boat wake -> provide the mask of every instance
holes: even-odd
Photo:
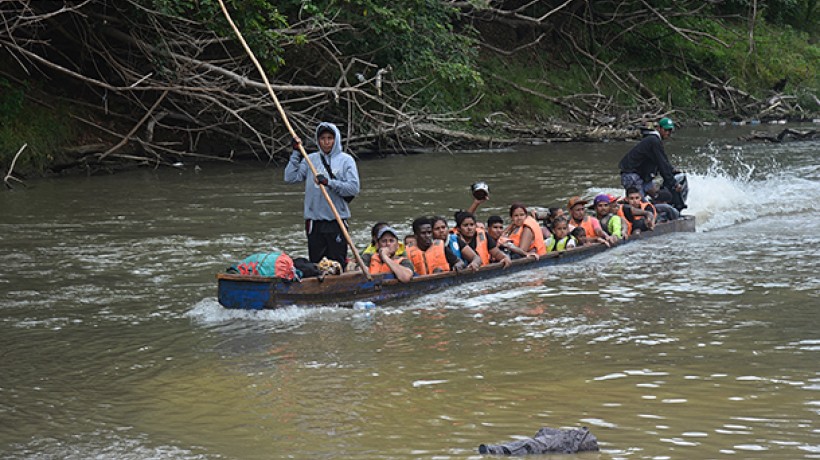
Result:
[[[753,164],[743,159],[742,152],[729,156],[712,153],[708,158],[712,163],[702,171],[689,172],[688,177],[690,188],[686,213],[696,215],[698,231],[710,231],[765,217],[785,216],[820,210],[820,165],[811,165],[786,169],[781,169],[774,159],[769,159],[771,164],[762,166]]]
[[[206,324],[216,324],[240,320],[260,321],[291,324],[310,317],[314,317],[324,312],[334,312],[339,309],[322,307],[312,308],[287,307],[278,309],[260,310],[228,309],[221,306],[215,298],[205,298],[192,307],[186,314],[187,317],[199,323]]]

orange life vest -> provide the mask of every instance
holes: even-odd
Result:
[[[648,207],[650,207],[653,214],[657,215],[657,212],[655,208],[651,203],[642,201],[640,204],[640,209],[644,210]],[[644,219],[644,216],[633,216],[634,221],[635,220],[639,220]]]
[[[382,262],[380,255],[377,253],[371,256],[369,268],[369,272],[372,274],[388,274],[392,273],[392,271],[387,263]],[[407,258],[404,257],[400,257],[392,260],[396,261],[395,262],[399,264]]]
[[[527,216],[524,222],[524,226],[528,227],[531,231],[533,235],[533,240],[529,248],[520,248],[528,252],[535,248],[537,255],[546,255],[547,253],[545,242],[540,226],[535,219],[530,216]],[[511,231],[512,224],[505,233],[509,233],[509,238],[515,246],[520,247],[520,241],[523,230],[523,226]]]
[[[626,217],[623,211],[623,203],[618,206],[617,214],[621,219],[622,217],[622,222],[626,222],[626,234],[629,235],[632,233],[632,224]]]
[[[475,251],[480,257],[483,265],[490,263],[490,256],[488,246],[488,242],[486,232],[483,227],[476,226],[476,234],[474,237],[476,242],[476,246]],[[461,236],[457,228],[451,229],[451,233]]]
[[[475,235],[476,245],[475,252],[479,255],[482,261],[482,265],[490,264],[490,256],[489,252],[488,245],[487,235],[483,228],[478,228],[477,226]]]
[[[407,248],[408,255],[414,266],[415,273],[421,275],[433,274],[438,269],[444,272],[450,271],[450,267],[445,255],[444,246],[443,241],[434,239],[430,247],[424,252],[416,246],[411,246]]]
[[[595,233],[595,228],[592,220],[589,216],[585,216],[581,223],[576,227],[580,227],[584,228],[587,238],[597,238],[598,236],[596,232]]]

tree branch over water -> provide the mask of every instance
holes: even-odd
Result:
[[[761,44],[752,45],[766,31],[755,3],[738,13],[722,3],[682,0],[662,5],[646,0],[465,0],[429,2],[424,11],[414,10],[413,0],[364,0],[339,4],[328,0],[306,3],[296,0],[227,0],[250,44],[261,61],[296,131],[309,140],[318,121],[334,121],[343,129],[347,150],[411,150],[427,146],[446,148],[460,143],[491,144],[550,140],[538,124],[554,117],[576,124],[575,139],[590,139],[596,131],[587,128],[604,125],[620,136],[618,129],[689,109],[706,100],[719,116],[778,116],[805,112],[800,104],[781,93],[788,79],[776,74],[782,66],[761,70],[781,98],[771,103],[772,94],[751,91],[736,79],[758,72]],[[66,117],[96,130],[83,148],[65,148],[71,163],[105,169],[123,157],[165,166],[187,158],[233,159],[243,157],[274,164],[291,143],[259,77],[212,2],[179,0],[119,0],[49,1],[7,0],[0,3],[0,87],[15,85],[29,102],[58,111],[68,106]],[[723,25],[728,20],[740,21],[736,41],[743,45],[741,64],[750,68],[727,72],[733,37]],[[493,113],[506,113],[511,120],[504,123],[488,123]],[[14,114],[19,100],[5,106],[0,93],[0,118],[5,107]],[[37,154],[37,145],[31,142],[25,161]],[[806,3],[772,0],[783,7]],[[803,78],[798,63],[792,73]]]
[[[8,54],[27,75],[42,74],[99,100],[96,110],[82,115],[86,123],[99,127],[101,135],[109,135],[119,129],[108,122],[113,111],[132,120],[130,132],[115,135],[119,140],[94,160],[101,163],[115,150],[126,149],[130,154],[169,164],[193,153],[202,143],[227,136],[240,143],[252,154],[275,162],[275,153],[291,143],[265,94],[265,85],[255,77],[249,62],[234,40],[220,36],[200,21],[165,13],[149,7],[152,2],[135,0],[86,2],[79,3],[7,1],[0,8],[4,25],[0,33],[0,52]],[[398,127],[425,120],[426,111],[414,109],[412,98],[399,91],[403,82],[391,80],[391,72],[359,56],[340,56],[332,37],[349,26],[328,20],[300,20],[276,31],[278,46],[293,47],[296,40],[303,44],[302,54],[318,53],[323,56],[300,69],[290,68],[278,72],[272,87],[288,97],[282,101],[297,130],[309,139],[316,124],[326,118],[346,120],[348,133],[356,132],[357,145],[365,145],[390,132],[403,136]],[[298,81],[333,82],[329,85],[302,83]],[[198,144],[190,140],[203,137]]]

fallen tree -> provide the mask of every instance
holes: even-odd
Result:
[[[747,136],[739,137],[739,140],[748,142],[759,141],[774,143],[780,143],[792,140],[797,141],[817,140],[820,136],[816,129],[798,129],[786,128],[777,133],[770,133],[762,131],[753,131]]]

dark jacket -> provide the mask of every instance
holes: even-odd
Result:
[[[673,169],[666,155],[660,135],[656,130],[645,137],[624,156],[619,163],[620,173],[635,173],[639,175],[644,182],[649,182],[658,172],[663,177],[665,187],[674,188],[676,183],[673,172]]]

